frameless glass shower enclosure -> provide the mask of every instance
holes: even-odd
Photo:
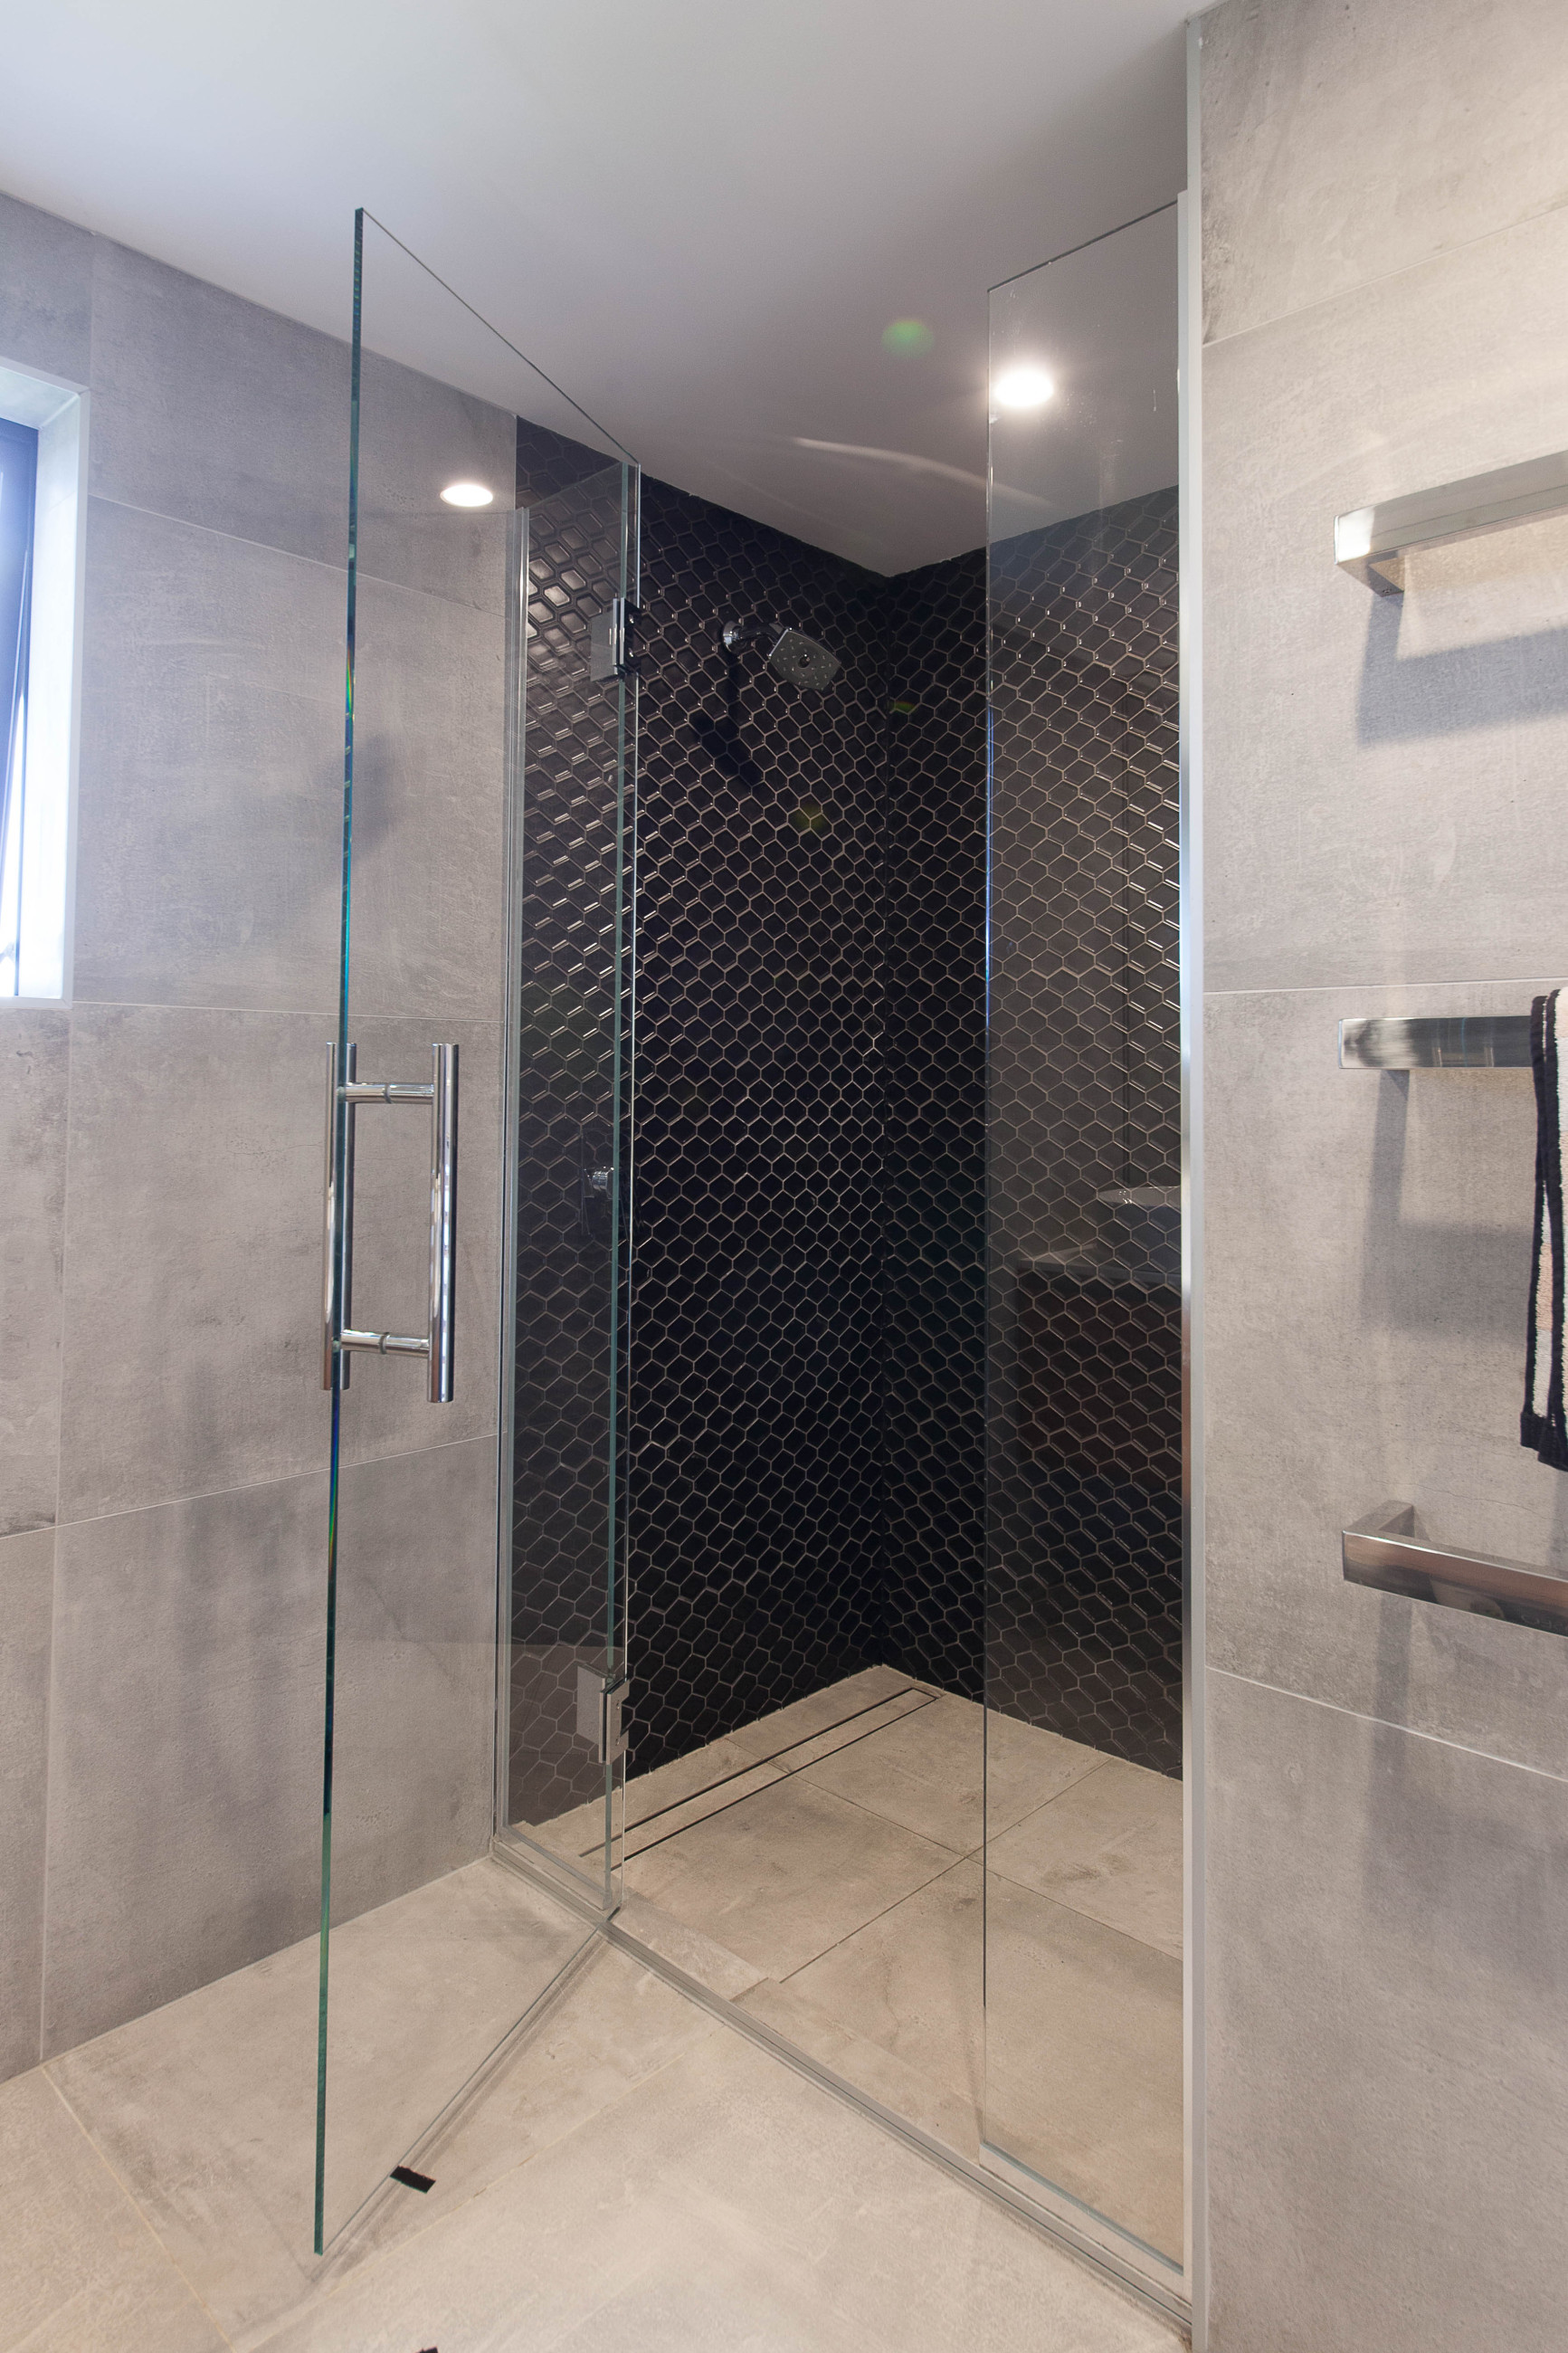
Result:
[[[625,1313],[624,1102],[630,1077],[630,853],[635,723],[624,624],[637,590],[637,474],[626,455],[375,221],[360,215],[355,234],[340,1013],[325,1071],[323,1380],[331,1396],[316,2189],[318,2250],[386,2179],[567,1961],[588,1928],[496,1917],[493,1878],[460,1876],[493,1834],[497,1715],[505,1769],[538,1810],[598,1799],[597,1899],[608,1902],[607,1793],[617,1769],[613,1719],[622,1657],[617,1401]],[[512,1518],[496,1468],[517,1392],[538,1472],[518,1506],[558,1566],[551,1603],[523,1628],[525,1709],[508,1709],[516,1677],[505,1595],[498,1633],[497,1531]]]
[[[361,221],[356,309],[342,1013],[328,1076],[323,1368],[334,1412],[317,2215],[324,2244],[391,2172],[434,2169],[437,2126],[628,1891],[653,1965],[677,1932],[685,1968],[802,2063],[887,2108],[973,2179],[984,2168],[1176,2308],[1184,2287],[1184,1486],[1175,208],[998,288],[993,298],[990,540],[918,571],[885,576],[654,481],[373,221]],[[467,1864],[494,1851],[555,1901]],[[648,747],[638,832],[637,727]]]

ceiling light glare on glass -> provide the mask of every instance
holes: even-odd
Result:
[[[457,508],[474,509],[486,507],[493,503],[494,494],[491,490],[479,482],[469,480],[459,480],[447,484],[440,492],[442,501]]]
[[[1047,372],[1037,366],[1026,364],[1009,368],[998,376],[994,386],[994,398],[999,407],[1015,410],[1026,410],[1042,406],[1055,396],[1055,381]]]

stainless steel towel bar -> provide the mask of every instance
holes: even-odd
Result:
[[[1568,509],[1568,452],[1559,452],[1430,490],[1404,496],[1337,516],[1334,526],[1335,559],[1340,567],[1380,595],[1402,595],[1405,587],[1405,558],[1413,551],[1477,536]]]
[[[338,1079],[335,1044],[328,1047],[327,1122],[325,1192],[323,1387],[330,1388],[334,1352],[416,1356],[428,1359],[428,1394],[431,1403],[450,1403],[454,1393],[454,1354],[458,1073],[458,1046],[449,1042],[434,1044],[431,1082],[361,1082],[357,1077],[357,1048],[348,1046],[342,1083]],[[376,1104],[428,1106],[431,1117],[429,1295],[426,1332],[422,1336],[357,1328],[352,1324],[354,1127],[358,1109]],[[342,1167],[338,1167],[339,1107],[342,1106]],[[344,1362],[342,1379],[346,1387],[351,1367]]]
[[[1479,1068],[1531,1068],[1531,1018],[1528,1013],[1494,1016],[1424,1018],[1379,1018],[1349,1019],[1340,1022],[1339,1058],[1341,1067],[1388,1070]]]
[[[1541,1630],[1568,1635],[1568,1576],[1439,1544],[1419,1534],[1414,1505],[1390,1501],[1342,1533],[1342,1574],[1347,1581],[1447,1608],[1492,1617]]]

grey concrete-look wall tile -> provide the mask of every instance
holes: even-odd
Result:
[[[12,361],[80,385],[89,383],[91,361],[92,267],[94,239],[89,232],[9,195],[0,195],[0,365]]]
[[[350,357],[349,345],[118,244],[99,238],[94,255],[90,485],[96,494],[337,565],[346,562]]]
[[[1202,93],[1205,332],[1224,337],[1393,272],[1564,202],[1560,97],[1562,17],[1555,0],[1379,0],[1379,5],[1316,0],[1283,8],[1235,0],[1204,18]],[[1466,169],[1458,159],[1476,154],[1476,124],[1485,123],[1485,167]],[[1438,62],[1414,86],[1410,60],[1417,54]]]
[[[54,1531],[44,1529],[0,1539],[0,1886],[5,1893],[0,1910],[0,2078],[35,2065],[39,2056],[43,1957],[46,1816]]]
[[[305,1935],[318,1911],[328,1482],[323,1472],[79,1524],[58,1531],[49,1751],[48,1862],[44,2044],[58,2052]]]
[[[430,1405],[425,1359],[355,1356],[342,1410],[340,1440],[346,1461],[447,1445],[496,1430],[499,1406],[500,1203],[500,1034],[497,1028],[461,1017],[442,1021],[358,1019],[352,1026],[361,1079],[430,1082],[433,1042],[451,1040],[458,1045],[458,1271],[453,1400],[443,1408]],[[422,1107],[398,1105],[364,1108],[356,1113],[353,1316],[359,1327],[418,1335],[428,1330],[431,1114]]]
[[[505,865],[505,628],[501,615],[369,579],[360,585],[356,630],[352,1004],[357,1012],[389,1016],[416,1011],[499,1020],[501,1009]]]
[[[480,1440],[344,1468],[340,1474],[332,1866],[334,1918],[346,1919],[473,1860],[487,1847],[492,1824],[496,1595],[496,1457],[493,1440]]]
[[[95,498],[87,512],[87,590],[75,936],[75,994],[151,1004],[335,1006],[343,830],[343,575],[319,564]]]
[[[224,2353],[227,2343],[46,2075],[39,2070],[0,2090],[0,2195],[7,2221],[0,2249],[0,2342],[47,2353],[132,2353],[132,2348],[156,2348],[158,2353]]]
[[[1333,564],[1335,513],[1560,448],[1568,436],[1568,207],[1211,350],[1205,357],[1205,985],[1219,990],[1492,976],[1549,968],[1561,950],[1568,839],[1558,818],[1568,739],[1568,520],[1549,520],[1414,558],[1403,598],[1375,596]]]
[[[0,1014],[0,1165],[5,1171],[5,1217],[0,1227],[0,1536],[53,1523],[58,1482],[61,1293],[70,1018],[67,1012],[7,1006]]]
[[[1550,1769],[1568,1772],[1568,1645],[1524,1629],[1348,1585],[1342,1577],[1341,1530],[1389,1498],[1414,1504],[1431,1533],[1479,1551],[1568,1568],[1568,1482],[1519,1444],[1535,1143],[1532,1086],[1528,1071],[1371,1073],[1337,1067],[1337,1022],[1352,1015],[1525,1012],[1547,978],[1463,987],[1344,989],[1210,998],[1206,1012],[1205,1137],[1206,1542],[1208,1655],[1227,1668]]]
[[[341,894],[344,575],[290,554],[95,499],[89,504],[76,911],[75,990],[79,998],[330,1009],[336,1003]]]
[[[78,1006],[73,1029],[64,1327],[61,1518],[75,1519],[306,1471],[326,1462],[330,1408],[320,1385],[321,1213],[325,1017],[173,1008]]]
[[[368,350],[362,370],[358,549],[361,581],[373,577],[500,613],[506,602],[508,557],[517,467],[516,416]],[[496,504],[488,510],[463,510],[442,503],[441,490],[458,480],[475,480],[492,491]],[[374,337],[374,258],[366,255],[367,336]]]
[[[1568,1931],[1568,1785],[1226,1675],[1214,1674],[1208,1698],[1209,2185],[1215,2353],[1470,2353],[1480,2345],[1549,2353],[1562,2341],[1561,2215],[1568,2186],[1562,2119],[1568,2094],[1568,2035],[1561,1998],[1562,1956]]]

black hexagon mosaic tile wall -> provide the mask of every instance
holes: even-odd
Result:
[[[992,557],[994,746],[990,1193],[988,1687],[1006,1711],[1166,1773],[1181,1769],[1181,1351],[1179,1278],[1180,1066],[1178,1029],[1176,497],[1171,490],[999,543]]]
[[[1032,952],[998,973],[1005,1018],[993,1082],[997,1210],[991,1458],[998,1548],[985,1619],[984,552],[890,582],[650,480],[643,490],[635,1240],[628,1425],[632,1772],[641,1772],[877,1661],[977,1698],[989,1658],[994,1698],[1016,1713],[1169,1771],[1172,1586],[1170,1326],[1161,1286],[1039,1271],[1083,1248],[1106,1188],[1174,1176],[1173,679],[1173,551],[1156,501],[1085,546],[1036,533],[1007,554],[1010,646],[996,758],[1018,808],[999,829],[998,907]],[[583,754],[564,699],[553,753],[531,715],[531,824],[542,827],[539,1016],[562,1047],[524,1105],[524,1145],[541,1163],[519,1282],[530,1391],[520,1335],[516,1657],[522,1662],[513,1818],[539,1820],[587,1793],[567,1721],[569,1680],[595,1634],[594,1519],[605,1366],[575,1209],[583,1124],[605,1111],[602,1040],[565,1036],[550,991],[603,968],[607,938],[602,823],[572,783]],[[825,691],[804,694],[773,674],[756,644],[724,652],[728,620],[786,620],[833,649],[843,667]],[[582,546],[559,533],[535,541],[531,595],[563,633],[595,594]],[[1067,1396],[1091,1430],[1058,1429]],[[560,1734],[540,1744],[541,1703]]]

